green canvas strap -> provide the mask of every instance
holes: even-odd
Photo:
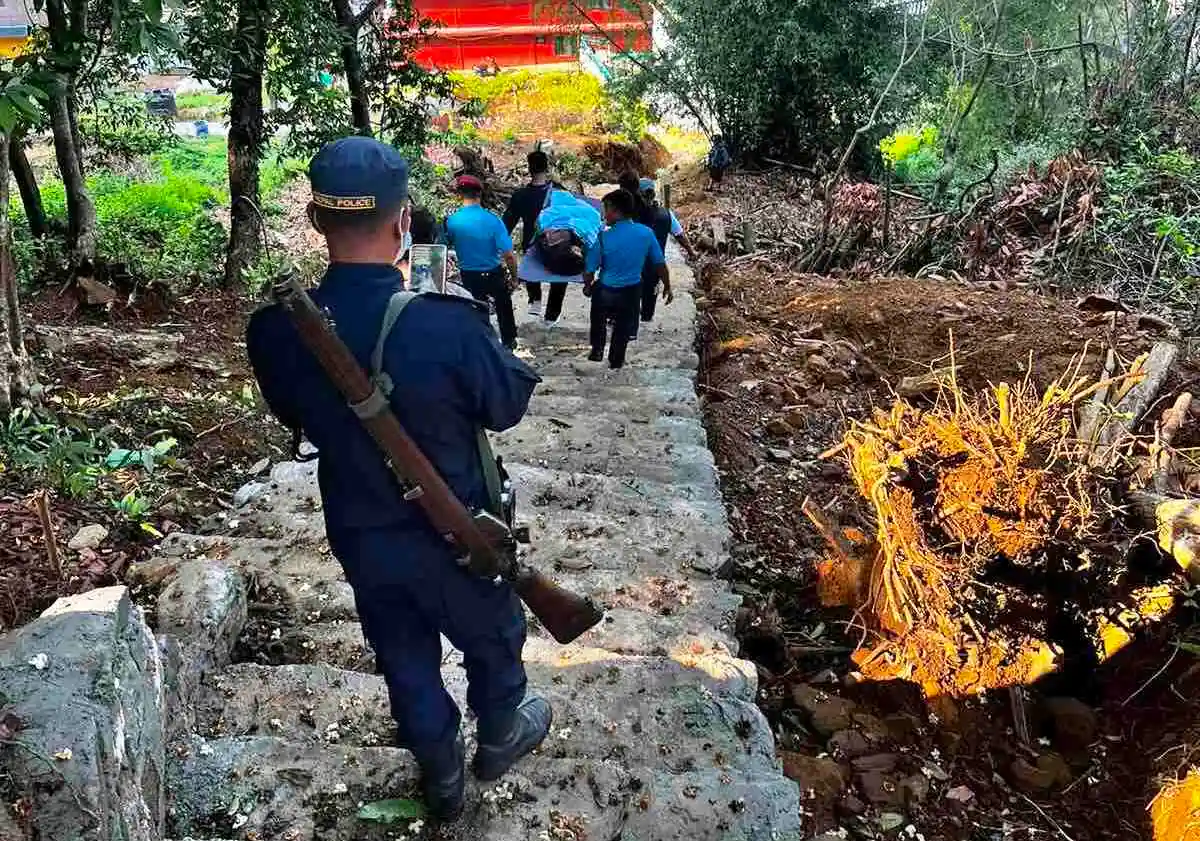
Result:
[[[399,291],[392,295],[385,311],[378,336],[371,355],[370,372],[371,380],[386,398],[390,398],[394,386],[389,375],[383,369],[383,358],[387,340],[396,322],[409,303],[416,298],[419,293],[408,291]]]
[[[388,337],[403,311],[420,293],[409,291],[399,291],[392,296],[385,311],[378,336],[371,357],[370,379],[385,401],[389,399],[394,389],[394,385],[390,377],[383,369],[384,352]],[[501,479],[498,464],[486,432],[482,427],[478,427],[476,434],[478,455],[487,493],[489,513],[500,516],[502,510],[501,501]]]

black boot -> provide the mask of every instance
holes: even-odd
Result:
[[[438,821],[449,822],[456,820],[463,812],[465,797],[465,747],[463,738],[460,732],[449,747],[439,749],[420,762],[422,773],[421,786],[430,815]]]
[[[474,761],[474,776],[483,781],[493,781],[499,779],[520,759],[539,746],[549,733],[553,717],[552,708],[545,699],[532,695],[521,703],[512,717],[511,724],[502,730],[508,734],[494,743],[484,743],[482,735]]]

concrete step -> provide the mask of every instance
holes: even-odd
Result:
[[[705,595],[702,602],[689,587],[681,596],[676,588],[663,586],[657,582],[639,585],[613,580],[614,589],[602,597],[609,601],[603,622],[583,636],[576,645],[632,656],[657,656],[697,650],[736,651],[734,620],[740,597],[720,591]],[[374,660],[353,612],[330,612],[306,616],[273,609],[252,608],[237,659],[273,664],[326,662],[350,670],[374,670]],[[531,644],[553,645],[546,630],[530,614],[528,632]]]
[[[565,418],[543,415],[530,416],[512,430],[490,435],[496,449],[512,461],[536,461],[537,457],[519,458],[511,448],[520,445],[541,448],[542,454],[568,450],[606,449],[615,441],[634,445],[666,443],[704,447],[707,443],[707,434],[699,419],[662,416],[642,421],[632,420],[624,413],[606,411],[605,407],[599,406],[588,415]]]
[[[712,570],[724,562],[726,534],[714,528],[683,530],[670,521],[643,517],[630,518],[628,528],[616,527],[611,517],[578,511],[556,517],[535,516],[530,523],[533,541],[526,551],[526,560],[565,587],[593,598],[601,605],[621,610],[603,630],[621,651],[637,648],[645,630],[639,624],[649,622],[656,632],[671,631],[692,634],[705,627],[718,628],[726,637],[739,599],[730,593],[725,583],[712,579]],[[272,623],[285,631],[331,620],[353,620],[357,615],[352,591],[322,538],[304,541],[218,536],[172,535],[155,561],[147,563],[167,565],[182,559],[210,559],[240,570],[249,584],[252,621]]]
[[[564,665],[531,658],[527,668],[531,686],[551,702],[555,711],[554,731],[541,753],[559,759],[599,758],[620,760],[628,765],[665,770],[697,770],[709,768],[770,771],[776,767],[772,735],[754,701],[751,681],[734,670],[714,676],[669,658],[609,657]],[[206,686],[198,711],[198,730],[207,737],[266,736],[347,746],[379,747],[395,744],[385,685],[381,677],[319,665],[264,666],[244,664],[232,667]],[[466,676],[455,655],[443,673],[447,689],[465,712]],[[473,729],[469,722],[464,731],[473,741]]]
[[[559,759],[543,754],[526,758],[498,783],[482,785],[470,779],[462,825],[472,839],[488,841],[525,841],[538,838],[632,839],[636,841],[798,841],[800,816],[794,809],[794,785],[775,772],[736,772],[715,768],[658,771],[598,757]],[[385,798],[417,798],[417,770],[408,753],[395,748],[343,747],[265,737],[203,739],[196,737],[174,746],[167,777],[177,793],[170,822],[175,835],[211,835],[304,841],[371,841],[394,836],[400,827],[381,829],[356,818],[362,804]],[[418,830],[417,837],[433,837]]]

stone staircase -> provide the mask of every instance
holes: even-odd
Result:
[[[554,730],[544,746],[495,785],[469,784],[467,813],[454,827],[381,827],[356,818],[363,802],[416,795],[417,768],[407,752],[395,747],[384,684],[374,672],[356,620],[353,596],[325,542],[313,464],[284,463],[238,494],[244,504],[201,535],[173,535],[143,574],[159,588],[157,625],[160,634],[175,635],[172,691],[178,711],[167,724],[168,831],[178,838],[345,841],[381,838],[543,839],[547,841],[800,839],[799,790],[779,772],[771,733],[757,706],[755,668],[736,658],[732,622],[738,599],[719,576],[727,565],[728,528],[695,393],[694,308],[689,270],[673,263],[677,298],[631,347],[629,364],[620,373],[587,361],[587,309],[577,287],[570,290],[562,322],[553,330],[524,318],[521,329],[523,351],[544,378],[524,423],[494,440],[517,483],[533,540],[530,561],[566,586],[591,595],[608,607],[606,622],[571,646],[559,646],[534,622],[525,654],[531,687],[549,697],[556,711]],[[446,644],[443,673],[449,690],[465,711],[465,678],[459,655]]]

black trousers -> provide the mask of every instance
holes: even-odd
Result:
[[[568,285],[567,283],[550,283],[548,299],[544,314],[544,318],[549,321],[557,321],[560,316]],[[535,283],[526,281],[525,286],[530,304],[542,302],[542,283]]]
[[[592,294],[590,316],[591,360],[598,361],[603,359],[608,333],[608,322],[612,322],[612,332],[608,358],[611,368],[621,368],[625,361],[627,345],[637,323],[641,286],[637,284],[616,288],[596,284]]]
[[[516,347],[517,331],[511,294],[506,281],[506,275],[502,268],[498,267],[488,271],[461,271],[462,285],[468,289],[476,300],[483,302],[491,301],[495,311],[502,343],[511,349]]]
[[[644,322],[651,322],[655,314],[658,297],[660,279],[657,274],[652,277],[644,277],[641,284],[640,309],[640,320]]]

